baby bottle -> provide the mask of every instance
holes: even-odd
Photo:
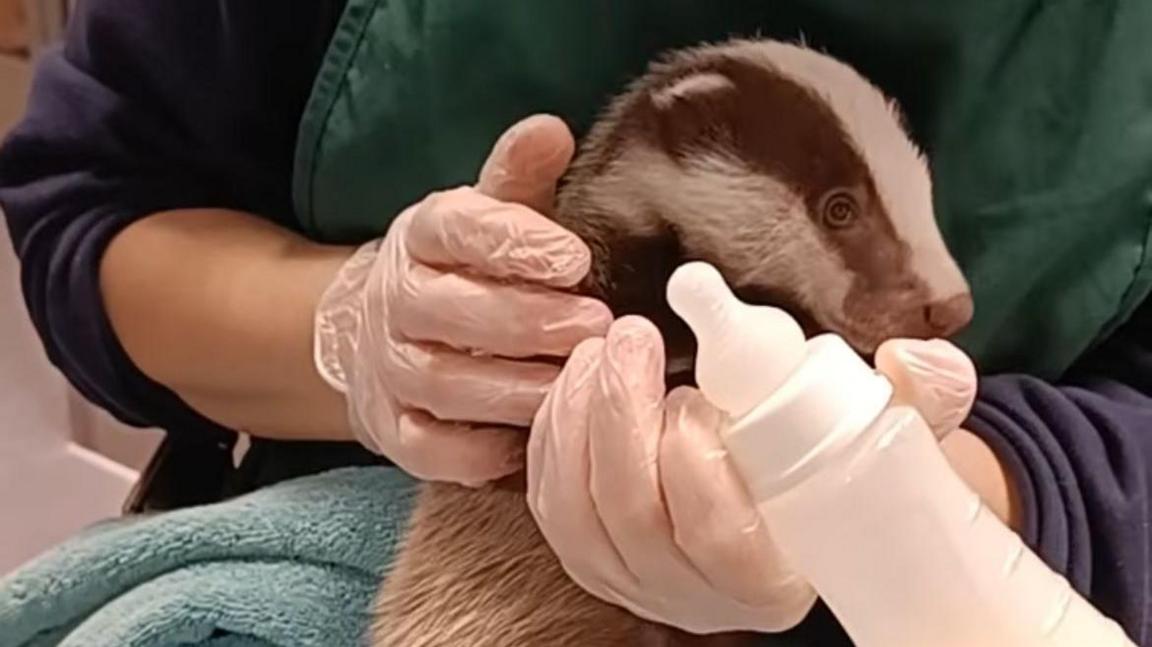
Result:
[[[698,341],[696,380],[705,397],[730,417],[722,439],[774,541],[791,566],[812,585],[859,647],[1108,647],[1133,644],[1115,622],[1102,615],[1024,545],[1020,538],[997,518],[951,468],[930,429],[913,408],[891,403],[892,385],[869,366],[837,335],[822,335],[806,340],[798,325],[780,309],[742,304],[729,290],[718,271],[705,263],[690,263],[678,269],[668,284],[668,299],[675,312],[689,324]]]

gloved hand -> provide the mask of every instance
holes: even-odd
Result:
[[[884,343],[876,350],[875,361],[877,370],[893,383],[895,400],[915,407],[939,440],[959,428],[968,415],[976,395],[977,374],[971,359],[953,344],[943,340],[928,340],[894,339]]]
[[[344,265],[318,305],[315,321],[315,365],[328,383],[346,395],[351,425],[360,442],[419,478],[477,485],[522,469],[526,431],[511,428],[528,426],[560,368],[531,358],[567,356],[582,339],[606,333],[612,316],[604,303],[563,292],[583,279],[590,266],[590,251],[580,239],[539,213],[551,209],[556,183],[570,161],[574,146],[571,134],[558,118],[532,117],[514,126],[499,140],[484,167],[477,185],[433,194],[401,213],[383,238],[362,246]]]
[[[657,330],[647,320],[627,316],[613,325],[605,339],[589,339],[577,347],[535,420],[528,450],[528,502],[536,521],[569,575],[588,592],[645,618],[697,633],[746,630],[776,633],[800,623],[817,597],[774,548],[770,535],[726,453],[718,434],[725,417],[694,388],[678,388],[665,398],[663,342]],[[961,423],[975,395],[974,369],[964,354],[948,343],[897,340],[880,347],[878,364],[898,388],[896,397],[920,408],[933,429],[953,428]]]

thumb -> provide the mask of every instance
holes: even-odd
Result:
[[[937,437],[941,438],[960,426],[968,414],[975,397],[977,382],[975,367],[967,355],[951,343],[941,340],[928,340],[896,339],[883,343],[876,352],[876,367],[894,384],[894,399],[913,406],[918,410]]]
[[[547,115],[535,115],[519,122],[506,131],[497,142],[480,173],[477,188],[483,194],[500,201],[520,203],[546,215],[552,209],[557,182],[567,168],[574,154],[575,146],[573,135],[561,119]]]

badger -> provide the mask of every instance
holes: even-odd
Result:
[[[837,332],[865,356],[890,337],[948,337],[966,326],[974,311],[968,283],[946,247],[935,220],[929,170],[925,157],[910,138],[897,105],[847,64],[804,46],[769,40],[736,40],[673,52],[657,61],[610,104],[590,130],[561,184],[552,218],[588,242],[594,263],[579,291],[606,301],[616,315],[633,314],[651,318],[665,338],[670,385],[690,382],[695,349],[691,334],[664,302],[666,279],[684,261],[703,260],[717,267],[742,300],[785,308],[810,333]],[[745,644],[747,634],[696,636],[646,621],[588,595],[568,578],[534,523],[525,501],[523,474],[477,490],[443,484],[423,484],[404,544],[376,600],[373,643],[380,646],[691,645]]]

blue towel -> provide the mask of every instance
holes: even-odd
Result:
[[[391,467],[346,468],[285,482],[231,501],[156,515],[101,522],[0,581],[0,643],[5,647],[75,646],[80,647],[151,647],[170,644],[215,647],[281,646],[324,647],[362,644],[374,594],[387,571],[413,505],[416,481]]]

